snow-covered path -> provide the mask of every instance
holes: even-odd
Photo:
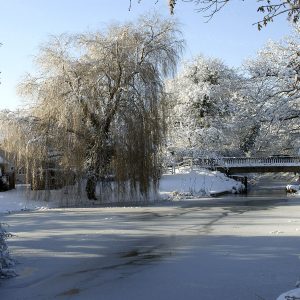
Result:
[[[176,206],[133,208],[59,209],[11,214],[4,217],[4,221],[10,224],[10,232],[16,232],[17,236],[8,242],[13,255],[19,262],[17,269],[19,276],[3,282],[0,288],[0,299],[128,299],[203,299],[207,300],[230,299],[274,299],[283,292],[293,288],[300,275],[299,251],[300,247],[300,203],[296,198],[275,206],[255,206],[255,202],[246,206],[240,204],[238,198],[226,200],[207,199],[178,202]]]

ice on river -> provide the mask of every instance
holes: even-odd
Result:
[[[190,199],[145,207],[69,208],[57,208],[44,210],[24,211],[1,215],[1,221],[9,225],[9,231],[16,235],[8,241],[12,255],[19,261],[16,270],[19,276],[0,282],[0,299],[21,300],[38,299],[103,299],[108,300],[129,299],[134,300],[147,299],[203,299],[207,300],[226,299],[230,300],[275,299],[285,291],[294,289],[296,283],[300,276],[300,222],[299,209],[300,201],[295,197],[265,201],[260,205],[257,199],[228,197],[222,199],[214,198]]]

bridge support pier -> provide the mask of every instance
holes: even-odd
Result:
[[[231,175],[227,175],[228,177],[240,182],[244,184],[245,189],[241,192],[244,193],[246,194],[247,193],[248,185],[248,180],[247,176]]]

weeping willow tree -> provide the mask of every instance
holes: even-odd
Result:
[[[1,134],[0,147],[4,152],[5,156],[8,161],[12,162],[17,170],[21,168],[26,170],[26,182],[31,183],[32,189],[37,189],[41,181],[45,181],[43,188],[48,189],[49,187],[49,181],[43,178],[43,170],[45,170],[47,166],[45,165],[49,160],[52,154],[49,139],[49,132],[45,131],[50,127],[45,125],[41,119],[31,115],[29,110],[20,110],[15,112],[7,111],[0,111],[0,128]]]
[[[164,120],[162,112],[163,86],[164,77],[175,72],[177,62],[183,49],[183,42],[175,22],[171,20],[163,20],[156,16],[143,17],[136,23],[110,26],[106,31],[82,34],[52,36],[48,43],[42,46],[36,60],[38,71],[37,75],[28,75],[20,85],[20,93],[28,99],[29,106],[26,118],[31,118],[30,139],[25,140],[21,131],[19,135],[19,142],[23,143],[22,155],[26,154],[32,167],[35,163],[44,164],[54,152],[58,164],[65,169],[71,169],[86,176],[86,191],[89,199],[96,199],[96,186],[98,181],[113,175],[120,186],[126,181],[130,189],[147,195],[152,184],[157,184],[159,169],[159,151],[163,136]]]

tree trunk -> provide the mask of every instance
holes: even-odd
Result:
[[[95,175],[89,175],[87,179],[86,188],[87,196],[89,200],[97,200],[96,193],[96,191],[97,179]]]

